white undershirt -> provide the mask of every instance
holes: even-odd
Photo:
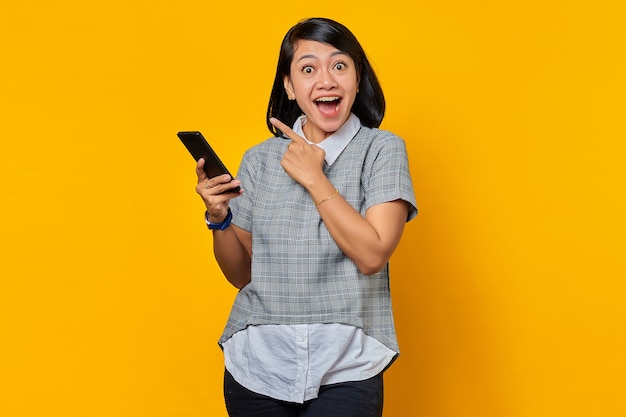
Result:
[[[396,354],[374,338],[365,335],[362,329],[343,324],[334,323],[328,324],[276,325],[249,326],[244,330],[237,332],[223,344],[226,368],[241,385],[254,392],[284,401],[300,403],[317,397],[320,386],[339,382],[365,380],[374,376],[384,370]]]

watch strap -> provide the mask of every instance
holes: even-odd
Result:
[[[224,230],[230,226],[232,218],[232,213],[230,208],[228,208],[227,216],[226,217],[222,222],[218,223],[214,223],[210,222],[209,218],[208,211],[205,211],[205,219],[208,229],[213,230]]]

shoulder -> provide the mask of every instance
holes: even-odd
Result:
[[[280,137],[270,137],[246,150],[243,157],[242,163],[250,163],[255,164],[261,161],[269,159],[274,155],[276,157],[282,157],[287,139]]]
[[[388,153],[406,153],[406,144],[403,138],[390,131],[362,126],[361,127],[355,138],[360,145],[368,148],[368,153],[377,153],[381,152]]]
[[[376,142],[383,145],[404,144],[404,140],[399,136],[391,131],[375,128],[370,128],[365,126],[361,126],[355,137],[368,142]]]
[[[287,139],[283,137],[271,137],[249,148],[245,153],[254,155],[257,154],[261,154],[275,151],[285,146]]]

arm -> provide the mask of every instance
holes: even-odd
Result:
[[[408,212],[408,203],[402,200],[398,200],[376,205],[367,210],[364,218],[340,196],[338,196],[317,206],[323,220],[332,237],[341,249],[356,265],[359,270],[366,275],[373,274],[379,271],[386,265],[399,242],[405,225]],[[316,192],[312,188],[310,193]]]
[[[213,249],[215,257],[222,271],[229,282],[238,289],[241,289],[251,281],[251,235],[249,232],[232,225],[223,231],[219,230],[213,230]]]
[[[213,250],[216,259],[227,280],[237,288],[242,288],[250,282],[251,276],[251,233],[232,225],[224,230],[213,230]],[[196,191],[202,198],[206,206],[210,222],[215,223],[223,222],[227,215],[229,201],[239,196],[244,192],[219,194],[239,184],[239,180],[232,180],[227,174],[209,179],[204,172],[204,160],[200,158],[196,170],[198,180]]]
[[[282,165],[286,172],[306,189],[317,206],[319,212],[329,232],[339,247],[356,265],[363,274],[373,274],[385,266],[400,240],[409,211],[409,203],[399,200],[376,205],[368,209],[364,217],[339,195],[335,195],[335,188],[323,173],[324,151],[318,147],[309,145],[305,140],[297,135],[287,126],[273,118],[272,123],[293,140],[283,158]]]

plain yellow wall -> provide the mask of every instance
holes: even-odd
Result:
[[[319,15],[335,18],[351,28],[367,50],[379,74],[389,105],[383,126],[406,138],[421,213],[409,226],[391,265],[393,298],[402,355],[386,375],[386,417],[626,416],[626,306],[626,201],[624,164],[626,157],[626,15],[622,1],[462,1],[315,2],[107,1],[4,1],[0,13],[2,56],[0,71],[0,416],[94,417],[225,416],[221,391],[222,355],[216,343],[235,295],[212,260],[210,235],[203,223],[203,206],[194,191],[194,164],[174,134],[180,130],[201,129],[234,171],[245,149],[269,136],[263,119],[282,34],[300,18]]]

